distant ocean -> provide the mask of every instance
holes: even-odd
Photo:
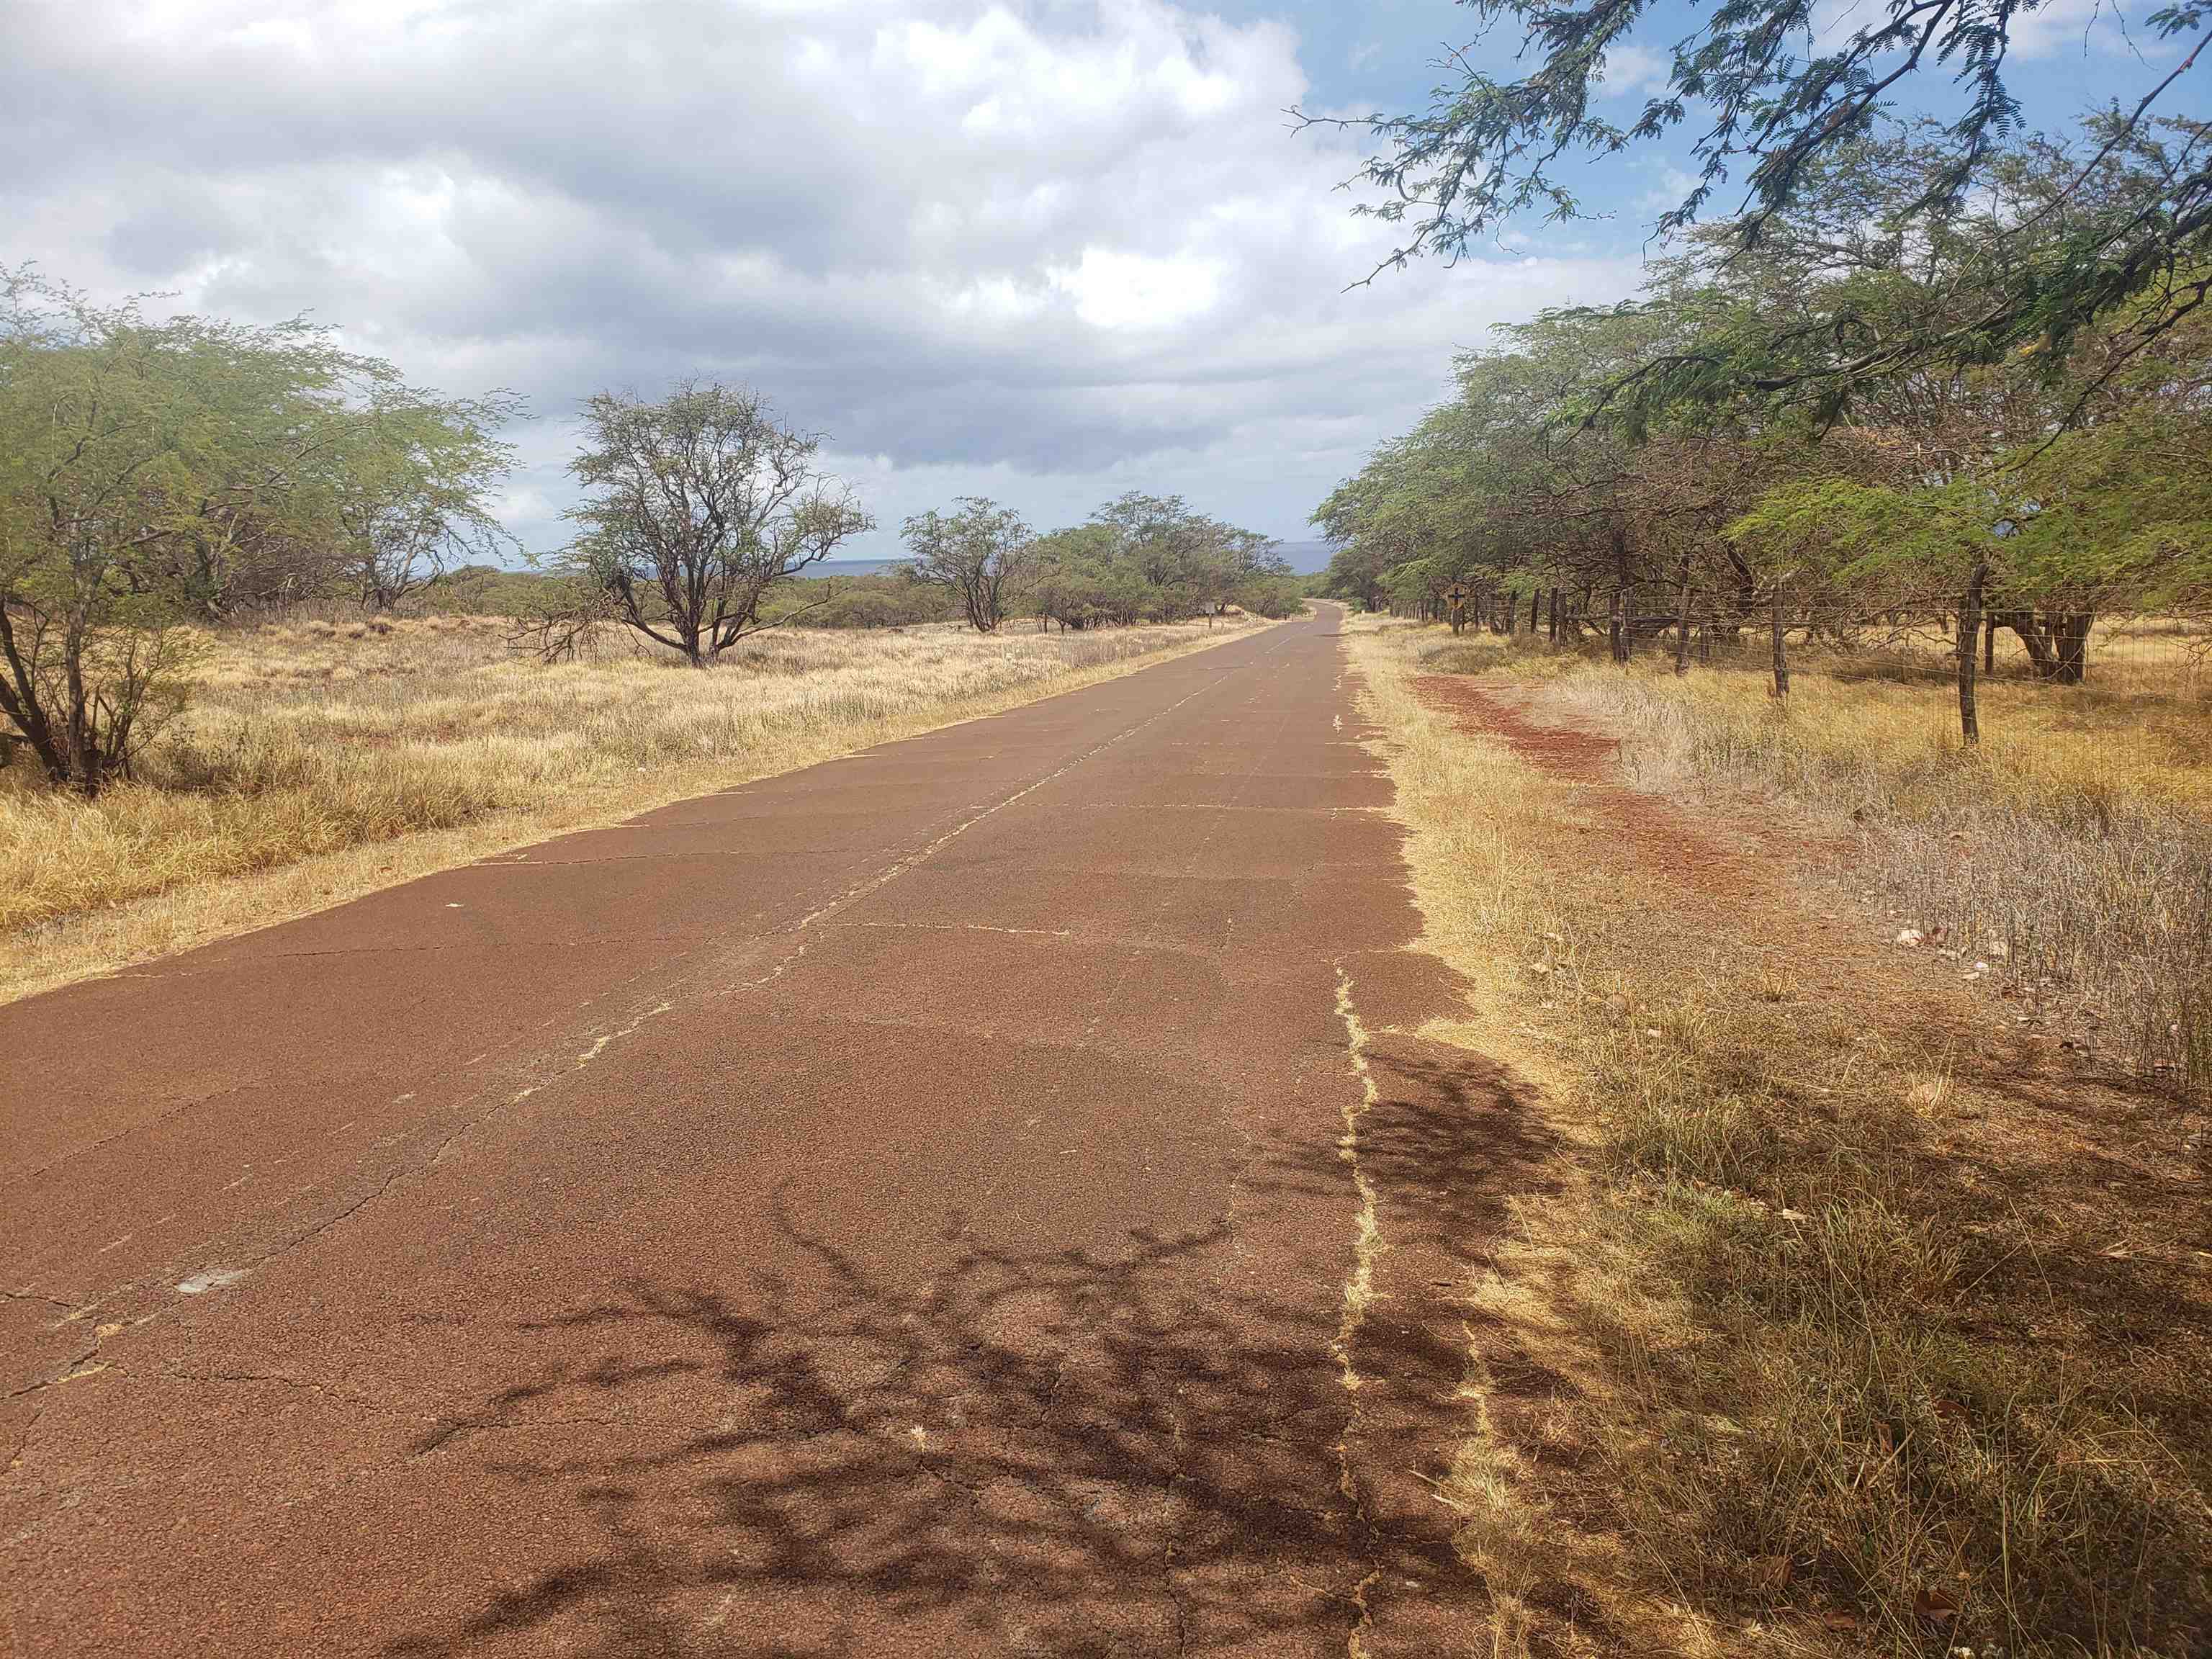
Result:
[[[1287,560],[1293,572],[1310,574],[1325,568],[1328,563],[1329,551],[1327,543],[1317,541],[1288,542],[1275,543],[1275,550]],[[810,578],[851,577],[878,574],[903,561],[890,559],[836,559],[823,561],[809,568],[805,574]]]

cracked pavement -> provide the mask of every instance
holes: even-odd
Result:
[[[1464,1002],[1447,969],[1419,951],[1385,769],[1368,748],[1326,605],[1316,615],[1094,687],[447,872],[134,972],[0,1008],[0,1652],[44,1655],[1438,1654],[1488,1646],[1482,1585],[1457,1562],[1441,1483],[1473,1419],[1462,1394],[1468,1295],[1540,1147],[1507,1078],[1417,1033]]]

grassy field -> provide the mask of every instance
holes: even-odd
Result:
[[[1551,682],[1541,707],[1555,720],[1595,719],[1623,738],[1623,758],[1638,787],[1663,793],[1719,787],[1788,801],[1858,840],[1857,866],[1906,927],[2041,1012],[2069,1017],[2075,1033],[2148,1077],[2170,1079],[2193,1097],[2212,1088],[2212,703],[2193,684],[2138,659],[2134,672],[2066,690],[2013,678],[1987,689],[1978,748],[1959,743],[1950,690],[1811,670],[1799,676],[1786,717],[1778,717],[1758,673],[1709,672],[1681,678],[1648,662],[1626,675],[1587,667]]]
[[[143,782],[112,788],[91,805],[47,791],[27,766],[0,772],[0,998],[13,998],[308,910],[498,849],[1014,705],[1234,636],[1230,623],[1045,635],[1014,628],[988,638],[949,625],[846,633],[774,631],[730,652],[721,665],[700,672],[608,637],[599,659],[549,665],[511,654],[499,619],[438,616],[409,620],[313,619],[213,635],[188,712],[146,757]]]
[[[2212,1643],[2212,1239],[2205,1237],[2203,1103],[2180,1063],[2204,989],[2199,865],[2212,713],[2193,700],[2005,685],[1993,692],[1978,756],[1950,740],[1942,687],[1897,687],[1804,664],[1788,710],[1774,708],[1755,672],[1621,670],[1502,641],[1371,623],[1350,647],[1387,745],[1430,945],[1469,975],[1474,1006],[1444,1036],[1510,1063],[1544,1100],[1558,1133],[1556,1190],[1528,1199],[1468,1328],[1480,1420],[1445,1495],[1465,1516],[1461,1547],[1499,1592],[1499,1650],[2183,1655]],[[2167,1045],[2138,1052],[2141,997],[2158,996]],[[2075,975],[2136,975],[2124,994]]]

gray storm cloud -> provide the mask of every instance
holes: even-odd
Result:
[[[683,372],[718,373],[756,383],[801,424],[825,432],[884,520],[980,488],[1048,520],[1132,486],[1183,491],[1208,510],[1287,534],[1338,476],[1440,389],[1450,349],[1543,304],[1617,297],[1635,280],[1624,260],[1528,257],[1419,270],[1346,293],[1388,246],[1334,187],[1358,159],[1346,140],[1288,131],[1282,111],[1308,93],[1297,34],[1279,22],[1237,25],[1149,0],[1086,6],[514,3],[80,3],[10,7],[0,20],[0,137],[30,161],[0,191],[0,253],[106,295],[162,289],[187,307],[259,320],[306,311],[448,391],[514,386],[540,414],[510,508],[533,545],[557,543],[568,412],[600,385],[653,388]]]

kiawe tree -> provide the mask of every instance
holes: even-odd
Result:
[[[1114,565],[1116,538],[1108,526],[1091,523],[1052,532],[1037,538],[1034,548],[1035,568],[1024,593],[1030,607],[1045,627],[1056,621],[1064,630],[1082,629],[1103,622],[1130,619]]]
[[[1815,194],[1835,187],[1823,165],[1878,131],[1888,101],[1948,75],[1954,108],[1931,136],[1921,182],[1903,217],[1954,215],[2026,123],[2006,74],[2015,31],[2039,6],[2017,0],[1884,0],[1831,21],[1815,0],[1753,0],[1704,9],[1684,25],[1651,0],[1468,0],[1485,39],[1455,54],[1425,111],[1325,123],[1366,130],[1381,145],[1359,173],[1382,198],[1355,209],[1404,228],[1384,267],[1431,255],[1455,260],[1528,212],[1555,221],[1583,216],[1568,168],[1582,159],[1656,145],[1687,125],[1698,171],[1680,199],[1657,221],[1662,235],[1698,222],[1724,187],[1742,192],[1721,206],[1735,246],[1749,250]],[[1831,319],[1827,350],[1796,356],[1763,375],[1768,388],[1814,384],[1822,397],[1846,396],[1850,382],[1929,364],[1971,363],[2026,344],[2057,355],[2100,318],[2127,307],[2136,343],[2145,346],[2206,305],[2212,283],[2212,125],[2172,111],[2212,35],[2212,9],[2201,0],[2172,0],[2142,20],[2151,39],[2173,44],[2178,58],[2144,65],[2141,96],[2094,113],[2085,124],[2087,152],[2049,175],[2043,200],[2008,225],[1974,309],[1874,340],[1859,339],[1848,313]],[[1657,56],[1665,83],[1615,120],[1603,96],[1607,74],[1627,59]],[[2136,158],[2140,193],[2116,198],[2107,188],[2107,163],[2122,154]]]
[[[1016,513],[982,497],[963,497],[949,516],[933,510],[906,519],[902,532],[914,559],[912,568],[918,579],[949,589],[958,598],[966,621],[980,633],[994,633],[1006,617],[1014,598],[1036,564],[1036,539],[1026,522]]]
[[[1198,614],[1221,615],[1232,602],[1265,611],[1285,608],[1275,584],[1288,571],[1268,538],[1194,511],[1182,496],[1154,496],[1133,490],[1098,508],[1091,520],[1110,536],[1110,560],[1141,586],[1141,609],[1167,620]]]
[[[181,704],[196,641],[186,623],[227,613],[249,568],[275,583],[289,570],[312,581],[331,545],[332,477],[363,386],[397,381],[390,365],[337,351],[324,332],[298,321],[254,328],[189,317],[150,321],[136,302],[106,307],[22,269],[0,283],[0,711],[53,781],[89,796],[131,770],[135,757]]]
[[[1033,536],[1019,519],[987,501],[966,498],[953,514],[924,514],[906,523],[918,573],[960,592],[970,622],[989,632],[994,609],[1000,617],[1018,609],[1066,630],[1224,614],[1232,605],[1264,617],[1285,617],[1298,610],[1303,597],[1270,538],[1194,512],[1179,498],[1129,494],[1102,507],[1087,523]]]
[[[1291,573],[1272,538],[1206,518],[1203,521],[1204,535],[1194,589],[1201,608],[1211,617],[1224,616],[1233,605],[1259,615],[1273,616],[1288,613],[1280,592],[1280,583]]]
[[[581,605],[590,605],[702,666],[750,634],[788,622],[801,611],[764,621],[761,604],[769,588],[825,557],[841,544],[873,526],[851,488],[818,466],[820,439],[783,424],[760,393],[695,379],[683,382],[658,403],[611,392],[598,393],[585,404],[585,446],[569,466],[585,496],[567,515],[582,527],[575,550]]]
[[[514,463],[514,449],[496,434],[523,410],[520,398],[501,392],[474,399],[442,399],[403,386],[378,387],[348,437],[333,490],[345,583],[365,606],[388,611],[457,566],[500,561],[520,546],[492,511],[492,493]]]

